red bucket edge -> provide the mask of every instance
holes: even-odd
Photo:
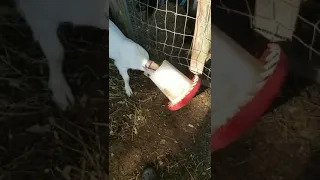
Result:
[[[224,125],[219,128],[212,134],[211,139],[211,152],[214,152],[225,147],[229,144],[234,141],[254,125],[255,122],[259,120],[264,113],[270,106],[279,93],[280,90],[285,80],[287,73],[287,60],[286,56],[281,49],[280,61],[273,75],[269,79],[264,86],[251,101],[251,102],[240,108],[240,112],[237,114]]]

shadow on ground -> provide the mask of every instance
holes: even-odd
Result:
[[[110,177],[116,179],[131,179],[138,178],[144,166],[151,163],[155,164],[158,169],[161,173],[161,177],[165,179],[177,179],[195,177],[202,179],[207,179],[210,175],[209,170],[210,164],[208,160],[209,154],[210,134],[209,117],[211,105],[210,100],[210,91],[206,90],[194,98],[186,107],[174,112],[168,110],[165,106],[167,99],[156,87],[151,80],[137,72],[130,73],[132,89],[136,93],[130,98],[126,98],[123,90],[122,83],[114,83],[121,79],[116,70],[110,70],[110,80],[114,90],[110,89],[110,102],[109,106],[110,114],[110,120],[112,133],[110,136]],[[202,152],[200,148],[204,148]]]
[[[106,45],[108,40],[106,32],[91,28],[72,28],[68,25],[61,27],[59,34],[65,48],[66,56],[64,63],[64,70],[66,77],[76,97],[79,102],[69,111],[65,113],[60,112],[51,102],[50,93],[47,82],[48,78],[48,68],[47,63],[37,43],[33,40],[31,32],[20,16],[4,16],[0,15],[0,70],[1,74],[0,81],[0,179],[23,180],[36,180],[89,179],[98,180],[107,178],[108,170],[105,165],[108,161],[107,133],[108,117],[106,110],[108,104],[107,97],[108,81],[105,75],[108,70]]]

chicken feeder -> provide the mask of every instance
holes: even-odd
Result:
[[[257,58],[250,54],[237,43],[218,28],[213,25],[213,30],[212,53],[214,58],[212,62],[212,89],[212,97],[211,132],[211,151],[214,152],[225,147],[239,138],[255,124],[269,107],[272,103],[274,99],[278,96],[287,73],[287,60],[285,55],[280,46],[275,43],[268,43],[261,57]]]
[[[174,111],[179,110],[191,101],[198,91],[201,85],[201,81],[198,75],[195,75],[191,80],[187,77],[166,60],[165,59],[159,67],[150,61],[145,66],[151,71],[148,71],[148,76],[153,82],[169,100],[166,105],[169,110]],[[150,66],[156,67],[151,69]]]

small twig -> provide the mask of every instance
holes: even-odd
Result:
[[[2,55],[2,61],[9,67],[14,70],[17,74],[22,75],[21,71],[20,71],[13,66],[12,67],[11,63],[10,63],[6,60],[9,59],[9,55],[6,47],[4,47],[2,43],[1,44],[5,52],[6,56],[7,57],[3,57]],[[2,37],[0,40],[1,41]]]
[[[185,168],[188,172],[192,180],[196,180],[194,178],[186,166],[184,165]]]
[[[173,141],[176,143],[178,143],[178,141],[173,138],[172,138],[168,136],[164,135],[162,136]]]
[[[149,97],[149,98],[143,100],[139,100],[139,102],[145,103],[146,102],[153,99],[151,98],[153,97]]]
[[[86,148],[85,144],[80,139],[76,137],[65,129],[56,123],[54,122],[50,123],[56,128],[62,131],[73,139],[80,143],[83,147],[84,148]],[[92,150],[92,148],[89,149]]]
[[[7,164],[0,166],[0,168],[2,168],[11,169],[8,167],[14,166],[18,160],[20,160],[26,157],[33,152],[34,148],[29,149],[27,152],[26,152],[15,158],[10,162]]]
[[[93,124],[97,126],[102,126],[107,127],[110,126],[106,123],[99,123],[93,122]]]
[[[24,113],[14,112],[0,112],[0,115],[3,116],[29,116],[37,114],[44,112],[48,110],[47,106],[46,108],[42,109],[38,111],[28,112]]]
[[[89,131],[89,130],[79,126],[79,125],[76,124],[70,121],[68,121],[69,123],[80,130],[81,130],[88,133],[92,135],[96,135],[95,134],[93,131]]]
[[[8,105],[0,106],[0,110],[1,108],[5,108],[14,109],[12,108],[16,109],[21,108],[22,110],[22,108],[30,110],[39,110],[43,107],[38,106],[34,106],[25,104],[20,103],[22,104],[12,104]]]

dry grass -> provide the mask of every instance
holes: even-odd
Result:
[[[209,126],[204,126],[208,121],[208,111],[210,108],[210,93],[206,91],[196,97],[190,106],[176,112],[169,112],[164,105],[165,98],[152,82],[140,72],[132,71],[129,73],[131,78],[130,83],[134,93],[133,97],[127,98],[126,96],[122,79],[116,68],[111,64],[109,69],[110,75],[109,105],[110,135],[110,178],[119,180],[124,179],[139,179],[141,171],[143,167],[151,164],[155,166],[158,170],[162,179],[176,179],[181,177],[185,179],[206,179],[210,177],[210,163],[208,162],[209,146]],[[197,149],[189,145],[191,144],[197,145]],[[194,113],[190,113],[190,108],[193,108]]]
[[[66,113],[61,112],[51,103],[50,92],[47,88],[48,70],[47,63],[40,50],[38,44],[33,41],[30,31],[27,26],[16,13],[9,16],[1,15],[0,20],[0,108],[0,179],[10,179],[14,180],[27,179],[60,179],[95,180],[108,179],[108,168],[107,113],[103,112],[107,105],[107,96],[106,79],[107,65],[105,61],[106,57],[106,40],[100,37],[107,37],[102,32],[88,28],[73,29],[66,26],[62,28],[61,38],[66,48],[65,74],[78,100],[78,104]],[[84,32],[90,32],[97,35],[88,37]],[[90,63],[86,59],[91,59]]]
[[[110,73],[109,82],[109,99],[111,103],[109,105],[109,128],[110,137],[118,137],[122,139],[126,137],[129,133],[133,135],[138,133],[138,129],[146,123],[146,118],[144,117],[143,110],[140,103],[143,103],[144,101],[148,101],[148,99],[142,100],[135,102],[131,99],[127,99],[127,95],[125,94],[124,87],[123,79],[119,74],[117,68],[111,63],[109,63],[109,75]],[[135,96],[138,92],[134,92]],[[154,94],[150,94],[151,97]],[[133,79],[130,83],[132,84]]]

